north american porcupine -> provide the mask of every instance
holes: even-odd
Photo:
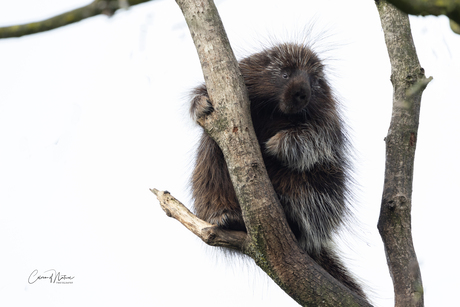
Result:
[[[350,180],[349,169],[349,143],[345,134],[337,100],[334,97],[324,72],[324,65],[316,53],[304,44],[284,43],[263,50],[240,61],[239,65],[247,87],[251,106],[251,116],[268,174],[286,215],[289,225],[300,245],[314,260],[334,277],[359,295],[365,297],[361,287],[347,271],[337,256],[332,246],[332,236],[346,220],[350,212],[347,200],[349,195],[348,184]],[[203,132],[198,150],[196,163],[192,178],[192,187],[195,212],[198,217],[226,229],[245,230],[243,218],[227,168],[223,155],[217,144],[207,133]],[[205,84],[194,89],[190,112],[195,120],[214,111],[209,101]]]

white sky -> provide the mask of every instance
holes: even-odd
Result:
[[[179,8],[173,0],[162,0],[134,7],[111,18],[99,16],[60,29],[21,38],[0,40],[0,283],[0,306],[179,306],[183,305],[220,306],[298,306],[251,264],[231,264],[203,244],[176,221],[166,217],[149,188],[168,190],[185,203],[190,204],[187,183],[199,130],[188,118],[187,91],[202,80],[198,58]],[[269,37],[304,37],[306,27],[315,19],[313,30],[333,34],[319,46],[332,59],[327,61],[334,73],[333,84],[344,101],[357,153],[358,214],[361,224],[356,230],[360,239],[345,237],[344,252],[352,271],[369,285],[371,298],[377,306],[393,306],[392,287],[380,238],[376,229],[383,183],[384,141],[390,120],[392,91],[388,59],[377,12],[372,1],[282,1],[233,0],[216,2],[234,48],[240,56],[254,50]],[[414,38],[421,63],[427,75],[435,78],[423,95],[415,171],[413,202],[413,235],[424,284],[426,305],[448,306],[457,301],[457,290],[460,286],[457,245],[459,205],[457,192],[460,187],[457,139],[459,134],[460,37],[450,33],[447,18],[411,18]],[[81,0],[19,0],[2,2],[0,26],[38,20],[90,2]],[[36,268],[40,273],[52,269],[74,278],[72,284],[28,283],[28,277]]]

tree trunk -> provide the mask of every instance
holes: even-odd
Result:
[[[388,263],[395,290],[395,306],[423,306],[423,289],[421,275],[412,240],[411,225],[412,188],[414,161],[422,91],[431,79],[425,79],[424,70],[420,66],[412,38],[408,16],[385,1],[376,1],[381,20],[383,30],[392,68],[391,79],[394,89],[392,119],[386,140],[386,163],[384,187],[378,228],[384,243]]]

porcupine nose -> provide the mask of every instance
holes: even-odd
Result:
[[[287,114],[293,114],[298,113],[305,109],[309,102],[311,97],[311,90],[307,76],[299,75],[292,78],[286,88],[284,99],[281,109]]]
[[[294,88],[292,100],[295,105],[300,107],[302,108],[306,106],[308,104],[311,94],[310,88],[306,82],[302,82],[298,84],[294,87]]]

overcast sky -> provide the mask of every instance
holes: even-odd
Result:
[[[202,243],[176,221],[166,217],[149,188],[166,189],[190,207],[191,202],[187,183],[200,130],[188,117],[187,92],[203,80],[197,55],[181,12],[173,0],[158,0],[116,13],[112,18],[97,16],[63,28],[26,37],[0,40],[0,296],[0,306],[180,306],[185,305],[218,306],[298,306],[251,263],[226,259]],[[222,0],[216,2],[236,54],[240,58],[273,41],[312,39],[328,66],[332,84],[346,108],[346,115],[356,152],[356,203],[359,225],[355,225],[355,234],[343,236],[340,245],[350,269],[367,285],[366,289],[376,306],[393,306],[393,292],[382,244],[376,228],[383,184],[384,142],[390,120],[392,91],[389,62],[377,11],[372,1],[290,1]],[[435,77],[423,94],[416,158],[412,216],[414,243],[421,268],[427,306],[452,306],[457,300],[460,269],[457,263],[458,219],[460,202],[456,193],[460,189],[459,134],[460,36],[451,33],[446,17],[410,18],[420,61],[428,76]],[[0,26],[36,21],[91,2],[80,0],[15,0],[2,3]],[[28,281],[35,270],[43,276],[48,269],[72,278],[70,284],[53,284],[46,280]]]

